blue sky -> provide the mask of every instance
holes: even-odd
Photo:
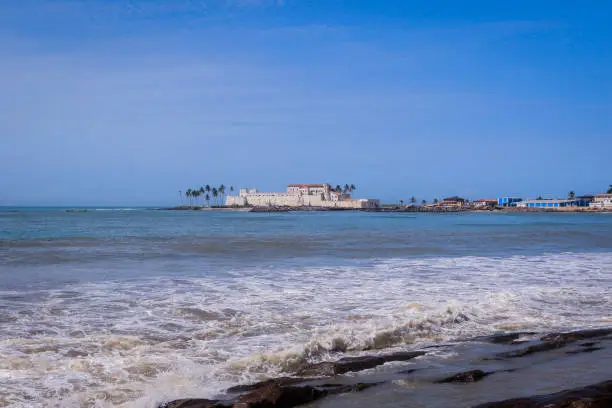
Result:
[[[416,196],[419,200],[458,194],[473,198],[503,195],[538,196],[564,196],[570,189],[580,193],[601,192],[612,182],[612,24],[612,5],[605,1],[496,1],[184,0],[132,1],[122,0],[22,0],[0,2],[0,205],[159,205],[176,203],[177,190],[209,183],[280,190],[288,183],[323,182],[358,185],[356,195],[381,198],[389,202]]]

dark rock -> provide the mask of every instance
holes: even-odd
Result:
[[[180,399],[163,404],[158,408],[231,408],[231,402],[228,406],[216,400],[202,399]]]
[[[558,393],[506,400],[497,402],[492,402],[479,405],[473,408],[608,408],[612,407],[612,381],[608,381],[585,387],[562,391]]]
[[[271,382],[241,397],[233,406],[235,408],[288,408],[297,406],[317,400],[328,395],[332,395],[351,392],[359,392],[381,383],[336,384],[326,384],[315,386],[281,386],[274,382]]]
[[[401,361],[405,361],[421,356],[425,355],[426,353],[422,351],[415,351],[413,352],[398,352],[381,356],[384,360],[386,362]]]
[[[348,372],[352,372],[361,371],[375,367],[383,364],[387,361],[395,361],[393,360],[387,360],[381,356],[365,356],[361,357],[351,357],[343,358],[334,363],[334,369],[336,374],[343,374]]]
[[[586,342],[579,345],[582,347],[592,347],[596,345],[598,343],[596,342]]]
[[[400,361],[405,361],[427,354],[422,351],[416,351],[414,352],[400,352],[377,356],[373,356],[351,357],[343,358],[335,362],[325,362],[306,365],[299,370],[297,375],[303,377],[321,376],[325,377],[369,369],[383,364],[387,362]]]
[[[298,376],[305,377],[330,377],[336,375],[335,368],[335,363],[331,362],[321,362],[323,363],[308,364],[302,367],[297,373]]]
[[[440,383],[468,383],[475,382],[479,381],[491,373],[486,373],[481,370],[473,370],[471,371],[463,372],[456,374],[452,376],[436,382]]]
[[[234,404],[233,408],[288,408],[293,407],[311,402],[321,398],[328,394],[327,392],[311,386],[303,386],[299,387],[289,386],[282,387],[272,383],[253,391],[243,396]]]
[[[607,328],[605,329],[596,329],[576,331],[572,332],[560,333],[553,333],[545,336],[540,339],[545,342],[566,343],[575,342],[575,341],[595,338],[602,337],[612,334],[612,328]]]
[[[530,335],[536,334],[532,332],[518,332],[516,333],[500,334],[496,335],[480,337],[475,338],[474,340],[479,341],[483,341],[495,344],[518,344],[523,343],[517,341],[521,336]]]
[[[279,377],[251,384],[245,385],[239,385],[228,388],[225,392],[232,393],[240,393],[245,392],[252,391],[256,389],[275,384],[279,386],[293,385],[298,383],[312,380],[312,378],[308,379],[293,377]]]
[[[498,354],[497,357],[506,358],[512,358],[521,357],[538,352],[547,351],[561,348],[571,343],[581,340],[607,336],[612,333],[612,329],[593,329],[591,330],[585,330],[563,333],[554,333],[541,337],[542,343],[534,345],[518,350]]]

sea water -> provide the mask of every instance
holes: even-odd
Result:
[[[434,214],[339,212],[303,213],[254,213],[227,211],[167,211],[151,209],[92,209],[71,213],[62,208],[4,208],[0,210],[0,407],[124,407],[151,408],[174,398],[218,396],[226,387],[295,372],[300,364],[376,352],[411,349],[495,333],[518,331],[545,332],[612,325],[612,216],[607,214],[515,213],[480,213]],[[442,353],[432,358],[448,359]]]

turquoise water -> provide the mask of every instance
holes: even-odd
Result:
[[[298,363],[337,357],[333,344],[346,344],[345,354],[357,355],[365,350],[409,347],[504,331],[523,330],[544,331],[609,325],[612,319],[609,289],[612,282],[612,216],[606,214],[502,213],[429,214],[336,212],[308,213],[254,213],[227,211],[165,211],[153,209],[90,209],[86,212],[67,212],[65,208],[2,208],[0,216],[0,406],[108,406],[151,407],[172,397],[213,396],[230,385],[274,375],[290,374]]]

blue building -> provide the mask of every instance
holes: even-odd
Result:
[[[505,207],[512,206],[516,206],[517,204],[518,203],[523,201],[523,199],[522,198],[512,197],[500,197],[502,198],[498,198],[498,206]]]

